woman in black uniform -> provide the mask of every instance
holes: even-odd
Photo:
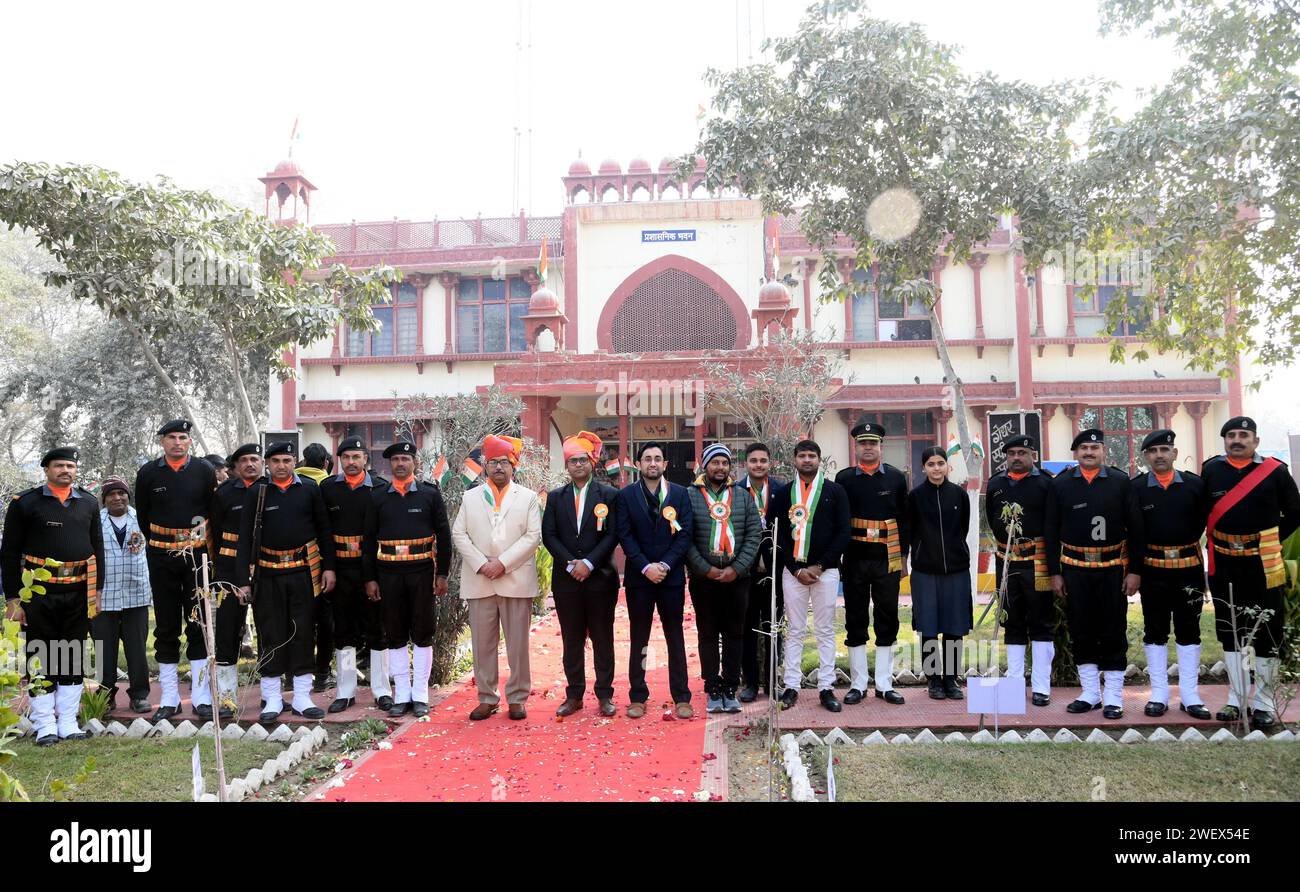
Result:
[[[962,700],[964,696],[957,679],[963,637],[972,629],[973,621],[970,575],[970,555],[966,539],[971,520],[970,503],[966,490],[946,480],[949,470],[944,449],[929,446],[921,455],[926,478],[909,493],[908,508],[912,533],[911,555],[912,625],[922,638],[922,669],[927,674],[930,698]]]

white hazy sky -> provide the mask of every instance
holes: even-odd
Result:
[[[560,178],[578,152],[594,167],[609,156],[624,164],[639,154],[653,165],[694,145],[697,107],[710,99],[702,72],[759,58],[761,38],[793,32],[808,3],[788,0],[604,0],[501,0],[471,3],[312,2],[78,3],[57,1],[6,5],[0,70],[6,95],[0,102],[0,159],[96,163],[139,179],[163,173],[185,186],[210,189],[232,200],[261,205],[259,177],[285,156],[295,116],[302,134],[293,152],[318,189],[313,222],[509,215],[524,206],[534,213],[557,213],[564,201]],[[935,39],[962,46],[965,67],[1036,82],[1094,76],[1116,81],[1120,108],[1131,107],[1135,90],[1161,83],[1177,60],[1168,45],[1139,37],[1100,37],[1094,0],[1004,0],[993,5],[941,0],[887,0],[870,6],[878,17],[921,23]],[[1281,430],[1300,430],[1300,412],[1293,397],[1300,375],[1291,369],[1260,400]],[[516,128],[521,131],[518,187],[515,182]]]

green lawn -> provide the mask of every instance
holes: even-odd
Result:
[[[918,673],[920,638],[911,625],[911,606],[900,606],[900,621],[899,640],[895,650],[895,672],[909,669]],[[1128,618],[1129,662],[1141,667],[1146,667],[1146,657],[1142,642],[1143,624],[1140,604],[1129,606]],[[1207,607],[1201,615],[1202,663],[1210,667],[1222,659],[1222,647],[1215,636],[1213,611]],[[847,648],[844,643],[844,612],[842,608],[835,611],[836,666],[848,672]],[[968,638],[977,642],[990,642],[1001,638],[992,611],[981,626],[974,630]],[[807,673],[818,665],[815,641],[811,633],[806,636],[802,662],[803,671]],[[870,631],[873,640],[868,644],[869,665],[874,674],[874,626]],[[1000,645],[997,652],[999,665],[1005,669],[1005,650]],[[1169,650],[1171,664],[1177,660],[1171,632]],[[977,621],[985,606],[977,603],[974,616]]]
[[[960,744],[835,747],[837,801],[1090,801],[1300,801],[1300,748],[1291,743],[1225,744],[1212,746],[1179,743],[1146,745],[1047,744],[988,745]],[[825,791],[827,748],[816,747],[807,758],[813,788]]]
[[[6,770],[21,781],[33,801],[51,800],[49,785],[51,780],[71,781],[82,768],[88,756],[94,757],[96,764],[94,771],[85,782],[75,787],[69,798],[76,801],[188,801],[192,799],[192,752],[196,739],[176,740],[157,738],[135,739],[100,737],[79,741],[63,741],[51,747],[37,747],[31,737],[13,742],[16,758],[6,765]],[[283,746],[261,742],[224,741],[223,754],[228,783],[283,752]],[[213,739],[198,739],[207,792],[216,792],[215,752]]]

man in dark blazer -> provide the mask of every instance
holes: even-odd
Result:
[[[687,489],[663,478],[667,464],[661,443],[642,443],[636,456],[640,479],[619,492],[615,514],[618,537],[626,557],[624,585],[631,629],[631,647],[629,663],[630,703],[626,714],[632,719],[644,716],[649,691],[644,679],[653,614],[657,607],[668,651],[670,686],[678,718],[687,719],[693,717],[682,623],[685,597],[685,557],[693,535],[693,516]]]
[[[565,700],[555,712],[563,718],[582,708],[585,689],[585,641],[591,639],[596,680],[594,687],[601,716],[613,716],[616,711],[613,700],[614,652],[613,626],[619,579],[611,558],[617,542],[614,515],[617,489],[592,480],[593,469],[602,449],[600,437],[584,431],[564,439],[563,452],[571,482],[549,492],[542,520],[542,542],[553,558],[551,586],[562,634],[564,668],[567,684]]]

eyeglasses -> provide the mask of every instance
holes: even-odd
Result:
[[[510,459],[506,458],[501,458],[499,459],[491,459],[486,461],[485,465],[488,467],[503,467],[511,465]]]

